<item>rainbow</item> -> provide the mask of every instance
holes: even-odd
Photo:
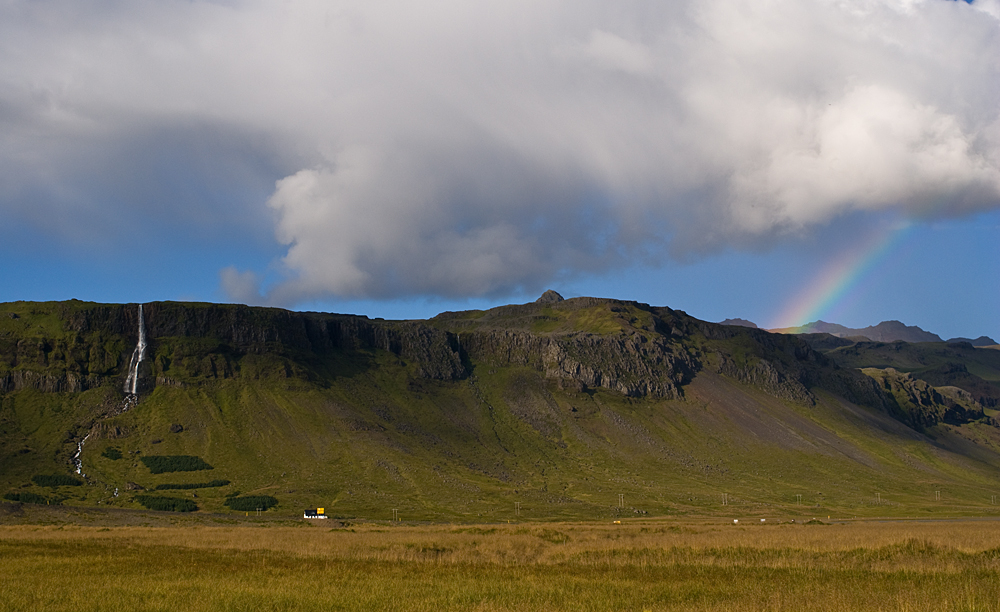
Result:
[[[885,257],[900,244],[913,226],[910,222],[873,231],[864,242],[842,253],[827,265],[818,276],[781,311],[770,328],[775,329],[799,326],[826,317],[835,317],[858,296],[856,290]]]

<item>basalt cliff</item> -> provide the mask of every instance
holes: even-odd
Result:
[[[425,518],[496,518],[515,496],[548,518],[701,511],[721,482],[734,499],[755,509],[781,503],[776,487],[828,490],[812,494],[816,503],[857,504],[856,488],[870,479],[904,483],[919,473],[928,478],[952,478],[961,465],[964,488],[997,477],[997,423],[972,389],[940,388],[898,371],[838,360],[819,340],[701,321],[680,311],[620,300],[581,298],[564,300],[550,291],[537,302],[478,311],[448,312],[428,320],[386,321],[357,316],[229,305],[156,302],[140,305],[17,302],[0,305],[0,482],[9,500],[141,506],[151,497],[132,492],[169,485],[228,484],[198,489],[199,509],[221,511],[226,501],[249,493],[273,498],[279,507],[328,506],[347,516],[375,516],[389,504]],[[211,467],[154,474],[149,457],[194,457]],[[80,487],[39,485],[37,476],[62,474],[80,481]],[[618,488],[631,492],[636,505],[625,508],[609,495]],[[139,359],[140,329],[145,342]]]

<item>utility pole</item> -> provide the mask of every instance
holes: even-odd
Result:
[[[619,508],[623,508],[624,507],[624,503],[623,498],[624,500],[624,494],[619,494]]]

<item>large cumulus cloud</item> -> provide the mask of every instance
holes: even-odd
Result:
[[[275,236],[288,250],[277,266],[280,281],[261,288],[257,270],[224,269],[223,284],[234,298],[288,304],[326,296],[487,295],[535,288],[560,275],[612,269],[628,261],[697,255],[725,248],[753,247],[816,228],[847,212],[893,210],[917,218],[968,214],[1000,206],[1000,1],[852,0],[546,1],[341,1],[103,3],[96,9],[69,2],[8,2],[1,9],[0,150],[6,187],[0,201],[8,214],[37,215],[43,209],[104,208],[100,189],[113,180],[79,181],[83,168],[113,176],[123,141],[145,167],[157,167],[156,150],[160,133],[174,124],[198,135],[226,133],[207,148],[223,160],[216,184],[202,168],[201,193],[229,190],[246,173],[276,181],[266,204],[215,197],[179,209],[191,222],[224,224],[221,218],[242,215],[274,222]],[[194,172],[180,165],[178,181]]]

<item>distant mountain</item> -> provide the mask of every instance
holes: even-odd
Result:
[[[805,334],[824,333],[840,337],[846,337],[852,335],[857,335],[856,331],[839,324],[825,322],[819,319],[818,321],[795,327],[771,329],[769,331],[776,333],[791,334]]]
[[[758,326],[754,323],[750,321],[740,318],[731,318],[720,322],[719,325],[727,325],[743,327],[758,329]]]
[[[883,321],[877,325],[864,328],[849,328],[841,325],[819,321],[796,327],[768,330],[773,332],[787,334],[804,334],[825,333],[842,338],[859,337],[878,342],[892,342],[896,341],[913,342],[944,342],[937,334],[925,331],[916,326],[908,326],[898,321]]]
[[[987,336],[981,336],[975,339],[970,339],[961,337],[949,339],[947,343],[954,343],[965,342],[971,344],[976,347],[983,347],[994,346],[998,344],[995,340]]]
[[[865,336],[874,341],[889,342],[894,341],[917,342],[943,342],[938,335],[923,330],[916,326],[908,326],[898,321],[884,321],[875,326],[871,326],[857,330],[855,335]]]

